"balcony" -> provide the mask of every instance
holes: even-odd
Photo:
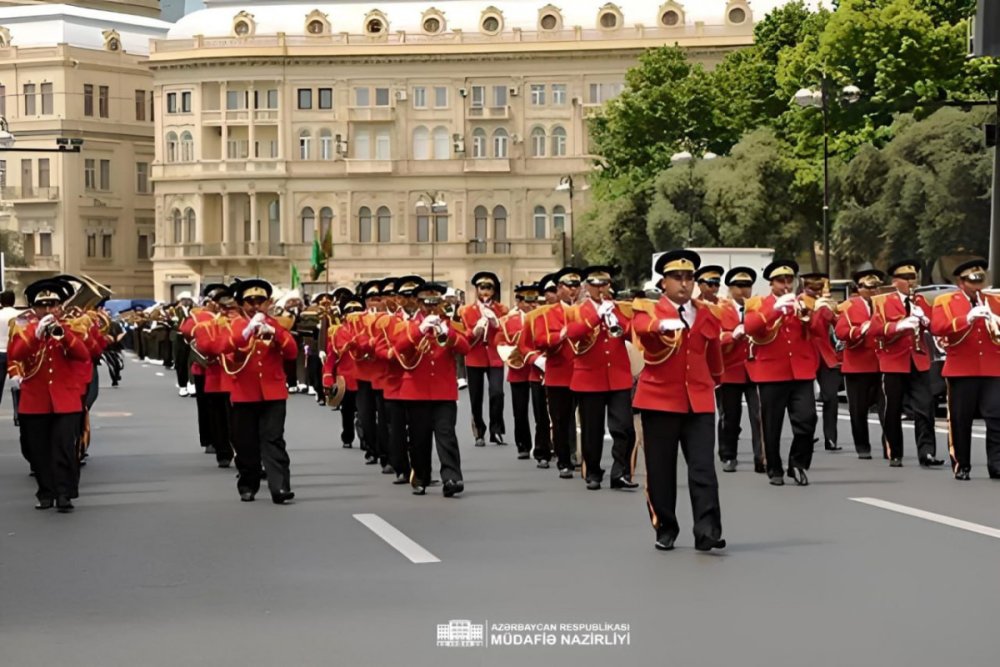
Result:
[[[429,261],[433,253],[438,260],[463,259],[473,256],[480,257],[509,257],[508,262],[523,259],[551,258],[559,255],[559,242],[547,239],[523,239],[519,240],[481,242],[476,240],[468,241],[427,242],[359,243],[334,243],[333,267],[338,260],[385,261],[413,259],[424,259]]]
[[[278,119],[278,109],[258,109],[254,111],[254,120],[259,123],[276,123]]]
[[[161,244],[157,246],[157,259],[201,259],[206,260],[257,257],[286,257],[285,244],[279,243],[274,244],[264,241],[256,242],[239,242],[219,243]]]
[[[464,171],[468,173],[508,173],[511,171],[509,158],[473,158],[464,160]]]
[[[510,118],[510,105],[504,105],[502,106],[489,107],[479,106],[470,106],[467,116],[471,119],[485,119],[506,120]]]
[[[348,120],[354,122],[394,122],[395,110],[393,107],[352,107],[348,109]]]
[[[345,161],[346,163],[346,170],[347,174],[391,174],[393,171],[393,160],[371,160],[349,159]]]
[[[21,186],[4,186],[0,191],[0,198],[6,202],[42,202],[55,201],[59,199],[59,188],[54,186],[50,187],[36,187],[23,185]]]
[[[21,272],[58,272],[62,271],[61,259],[59,255],[36,255],[32,257],[25,257],[26,266],[20,267],[8,267],[9,270],[13,270]]]

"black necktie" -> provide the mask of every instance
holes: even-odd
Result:
[[[911,300],[909,296],[908,296],[904,299],[905,311],[908,317],[911,313]]]
[[[744,321],[744,314],[745,316],[744,306],[741,304],[739,307],[739,312],[740,322],[743,323]]]
[[[689,324],[685,317],[685,307],[686,306],[682,305],[678,307],[678,314],[685,327],[685,328],[689,328]]]
[[[973,307],[977,307],[978,305],[978,300],[977,295],[978,294],[974,293],[973,294],[970,298],[971,306]]]

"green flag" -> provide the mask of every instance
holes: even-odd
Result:
[[[326,256],[323,252],[318,238],[314,238],[311,257],[311,279],[314,281],[318,280],[319,276],[326,270]]]
[[[327,230],[322,242],[322,252],[325,260],[331,258],[333,253],[332,230],[331,225]]]
[[[296,265],[292,263],[291,268],[291,277],[290,279],[291,289],[297,289],[301,284],[301,280],[299,272]]]

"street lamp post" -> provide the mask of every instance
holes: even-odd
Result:
[[[690,151],[684,150],[672,155],[670,159],[672,166],[678,166],[687,165],[689,170],[688,197],[689,223],[687,239],[686,244],[690,246],[693,242],[693,229],[696,217],[695,213],[694,170],[696,160]],[[703,155],[701,159],[706,161],[714,159],[719,156],[709,150]]]
[[[555,187],[555,191],[567,192],[569,199],[569,207],[567,213],[567,219],[569,231],[568,235],[570,244],[569,261],[565,262],[566,254],[566,250],[565,243],[567,234],[565,229],[561,240],[564,260],[564,264],[573,265],[575,261],[574,213],[574,197],[575,187],[574,180],[572,175],[568,175],[561,178],[558,185]]]
[[[417,209],[429,209],[428,222],[428,232],[430,237],[431,249],[431,282],[435,282],[436,242],[437,230],[435,213],[447,208],[443,193],[439,191],[435,193],[427,192],[420,196],[417,202]]]

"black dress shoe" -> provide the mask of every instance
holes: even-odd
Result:
[[[255,493],[251,491],[240,491],[240,502],[253,502],[255,499]]]
[[[769,483],[774,486],[783,486],[785,482],[782,475],[775,475],[769,477]]]
[[[229,468],[231,465],[231,461],[226,460],[224,461],[219,461],[217,464],[219,468]]]
[[[729,473],[735,472],[737,467],[737,461],[734,459],[730,459],[722,461],[722,471]]]
[[[214,447],[215,446],[209,445],[205,448],[205,453],[208,454],[214,454],[217,452],[216,451]]]
[[[420,485],[413,486],[412,494],[414,495],[421,496],[425,495],[426,491],[425,487]]]
[[[390,465],[389,464],[385,464],[382,468],[381,472],[388,475],[390,474],[394,474],[395,472],[394,468]]]
[[[665,551],[669,551],[674,549],[674,543],[676,538],[671,536],[664,536],[659,538],[655,541],[654,545],[657,550]]]
[[[364,461],[366,465],[374,465],[378,463],[378,458],[370,454],[366,454]]]
[[[559,477],[563,479],[572,479],[574,476],[573,470],[568,468],[563,468],[559,470]]]
[[[351,442],[343,442],[342,444],[342,448],[344,448],[348,449],[353,448],[353,443]]]
[[[795,482],[798,486],[807,486],[809,482],[806,472],[803,468],[795,466],[789,469],[789,476],[792,477]]]
[[[518,453],[517,458],[519,460],[526,460],[530,458],[530,452],[526,451],[522,451]]]
[[[754,466],[754,472],[758,474],[766,474],[766,467],[763,462],[759,461],[755,461]]]
[[[858,452],[858,458],[862,460],[870,460],[872,459],[872,455],[870,451],[861,451],[863,452]]]
[[[899,458],[892,458],[889,463],[890,467],[899,468],[897,467],[902,467],[902,460]]]
[[[287,490],[280,490],[277,492],[272,494],[272,503],[281,505],[295,498],[294,492]]]
[[[1000,480],[1000,472],[989,472],[989,478],[993,480]]]
[[[835,441],[827,440],[825,442],[825,447],[826,451],[838,451],[842,450],[842,446],[838,445]]]
[[[506,446],[508,443],[503,440],[503,434],[492,434],[489,441],[493,444],[501,446]]]
[[[701,537],[696,539],[695,544],[695,549],[699,551],[709,551],[712,549],[722,549],[726,547],[726,540],[719,538]]]
[[[406,475],[402,474],[398,474],[392,483],[395,485],[400,485],[408,483],[408,479]]]
[[[464,483],[460,480],[446,480],[443,485],[442,489],[443,497],[450,498],[464,491]]]
[[[54,504],[54,500],[50,498],[45,499],[39,499],[35,505],[35,509],[40,510],[44,510],[51,509]]]
[[[540,469],[549,469],[550,467],[550,462],[547,460],[540,460],[536,462],[536,467]]]
[[[475,441],[474,446],[477,447],[485,447],[485,440],[482,438],[476,438]]]
[[[610,482],[610,488],[615,489],[633,489],[638,488],[639,484],[626,477],[622,477],[620,478],[613,478]]]
[[[601,484],[600,480],[592,479],[586,481],[586,488],[589,490],[597,490],[601,488]]]
[[[955,473],[955,479],[961,481],[970,481],[970,470],[961,470]]]
[[[65,497],[59,497],[56,501],[56,506],[57,512],[62,513],[69,513],[73,511],[74,507],[72,503],[69,498]]]
[[[931,454],[926,454],[920,457],[919,462],[922,467],[934,467],[941,466],[945,463],[943,460],[937,459]]]

